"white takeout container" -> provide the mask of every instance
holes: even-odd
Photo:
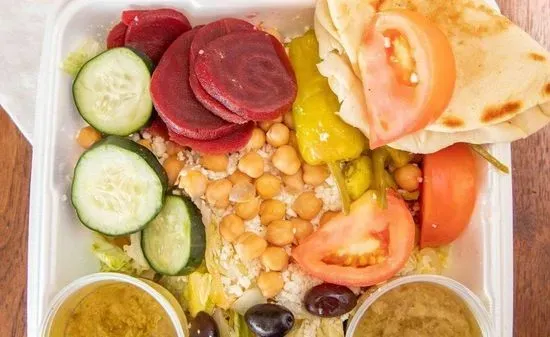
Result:
[[[381,286],[368,296],[366,300],[359,307],[347,327],[346,337],[353,337],[358,324],[372,304],[376,302],[382,296],[390,291],[406,284],[415,283],[429,283],[441,286],[449,290],[460,298],[472,313],[479,327],[483,337],[495,337],[494,330],[491,318],[483,304],[475,294],[459,282],[449,278],[437,275],[410,275],[412,276],[401,277],[393,280]]]
[[[46,31],[39,82],[35,123],[30,207],[27,308],[28,336],[35,337],[54,296],[65,286],[75,279],[99,271],[99,264],[90,252],[92,240],[91,232],[80,224],[70,203],[70,184],[74,166],[82,151],[73,139],[77,130],[85,124],[74,107],[71,94],[71,78],[58,67],[68,53],[88,37],[104,38],[108,29],[117,21],[122,10],[128,8],[148,8],[173,7],[185,13],[193,25],[228,16],[244,18],[255,23],[264,22],[266,26],[277,27],[283,34],[290,35],[303,32],[306,25],[312,26],[314,0],[181,0],[177,1],[143,0],[75,0],[60,4],[51,14]],[[484,179],[477,206],[470,225],[463,235],[454,243],[451,255],[452,266],[446,275],[460,282],[477,294],[490,314],[496,337],[512,337],[513,284],[512,199],[511,175],[502,175],[482,161],[480,165]],[[511,163],[510,144],[500,144],[490,147],[491,153],[508,165]]]
[[[165,289],[153,282],[132,277],[127,275],[116,273],[96,273],[76,279],[61,290],[54,298],[47,314],[42,323],[40,337],[62,336],[69,318],[72,312],[85,297],[101,287],[114,284],[129,284],[143,291],[151,296],[165,311],[178,337],[187,337],[185,326],[187,322],[185,315],[176,298]]]

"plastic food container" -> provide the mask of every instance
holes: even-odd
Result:
[[[183,327],[187,324],[184,312],[179,304],[172,294],[159,285],[150,281],[139,279],[122,274],[112,273],[97,273],[77,279],[61,290],[53,300],[50,308],[42,325],[41,330],[40,337],[62,337],[69,317],[72,312],[84,297],[100,287],[113,284],[124,283],[134,286],[144,291],[156,300],[166,312],[171,322],[178,337],[186,337]]]
[[[92,234],[80,224],[70,203],[70,184],[74,166],[82,151],[73,139],[84,123],[73,105],[71,93],[72,79],[58,67],[68,53],[89,37],[103,39],[123,9],[171,7],[178,9],[187,15],[193,25],[209,22],[218,18],[230,16],[242,18],[271,27],[277,27],[283,35],[290,36],[303,32],[306,26],[312,27],[314,0],[200,0],[179,0],[175,1],[145,0],[77,0],[61,2],[52,13],[47,25],[39,80],[34,138],[30,208],[27,306],[28,336],[39,336],[39,329],[56,294],[75,279],[99,271],[99,262],[91,255]],[[446,275],[463,284],[477,295],[489,313],[495,330],[495,336],[512,337],[513,280],[512,265],[512,200],[511,175],[502,175],[482,162],[480,166],[484,179],[477,206],[470,225],[466,231],[453,245],[450,257],[452,264]],[[509,143],[491,146],[490,151],[508,166],[511,160]]]
[[[460,283],[449,278],[435,275],[413,275],[399,278],[389,282],[380,287],[367,298],[357,310],[353,318],[350,322],[346,333],[346,337],[353,337],[356,329],[361,319],[373,303],[377,301],[382,296],[391,290],[410,283],[430,283],[442,286],[448,289],[457,295],[466,305],[470,309],[480,328],[483,337],[496,337],[491,319],[484,306],[473,292]]]

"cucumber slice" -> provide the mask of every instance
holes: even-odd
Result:
[[[116,136],[110,136],[97,143],[80,157],[74,171],[71,200],[81,222],[90,229],[109,236],[117,236],[124,235],[139,231],[149,223],[161,210],[164,202],[164,196],[167,186],[167,176],[162,166],[151,152],[147,148],[128,139]]]
[[[205,254],[206,238],[204,224],[199,210],[188,197],[171,195],[166,197],[166,202],[161,212],[149,224],[142,232],[141,244],[143,252],[151,267],[157,272],[164,275],[185,275],[192,272],[201,265]]]
[[[75,104],[82,118],[95,128],[105,134],[126,136],[140,129],[147,123],[151,116],[153,108],[149,90],[151,78],[151,72],[150,65],[139,54],[128,48],[121,47],[108,50],[93,58],[85,64],[78,73],[73,84],[73,96]]]

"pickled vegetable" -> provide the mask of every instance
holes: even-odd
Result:
[[[337,97],[331,90],[327,79],[318,72],[317,65],[320,61],[318,54],[319,46],[313,31],[309,31],[303,36],[293,39],[289,46],[289,53],[291,62],[295,71],[298,84],[298,94],[293,106],[293,116],[299,149],[305,162],[311,165],[315,165],[336,163],[343,160],[349,160],[359,157],[365,146],[365,138],[359,130],[345,123],[337,114],[340,108],[340,104]],[[349,199],[345,195],[345,185],[338,186],[342,194],[344,213],[349,209]],[[328,165],[333,169],[339,169],[339,165]]]
[[[215,321],[210,315],[203,311],[200,311],[196,316],[190,323],[189,334],[190,337],[218,337],[219,335],[218,329]]]
[[[470,147],[478,154],[486,160],[492,165],[496,168],[503,173],[508,174],[509,174],[510,171],[508,167],[493,156],[481,145],[475,144],[470,144]]]
[[[371,184],[372,180],[372,162],[370,158],[366,156],[362,156],[348,163],[344,168],[345,183],[350,196],[353,201],[356,200],[363,195],[364,192],[368,190]]]
[[[389,181],[387,175],[386,176],[387,171],[385,169],[387,159],[388,161],[389,154],[385,147],[381,147],[374,150],[372,154],[373,168],[373,181],[371,185],[373,189],[377,191],[379,205],[383,208],[387,207],[386,206],[386,190],[388,186]]]
[[[386,147],[387,150],[391,158],[393,164],[395,168],[399,168],[404,166],[410,162],[412,160],[413,154],[412,154],[408,152],[396,149],[390,147]]]
[[[245,320],[251,331],[260,337],[276,337],[283,336],[292,329],[295,320],[293,314],[287,309],[280,305],[269,303],[264,304],[259,304],[252,307],[245,313]]]
[[[337,317],[353,310],[357,303],[357,299],[354,293],[348,288],[344,286],[327,283],[323,283],[314,287],[307,292],[304,299],[304,304],[308,312],[316,316],[325,317]]]

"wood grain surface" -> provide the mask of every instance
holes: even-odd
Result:
[[[550,134],[550,127],[548,127],[526,140],[516,142],[513,146],[514,241],[515,301],[514,336],[519,337],[550,337],[550,241]],[[19,132],[4,111],[0,108],[0,258],[0,337],[26,337],[25,317],[26,303],[25,298],[26,278],[29,186],[31,159],[31,147]],[[528,32],[550,50],[550,0],[497,0],[503,13]]]

